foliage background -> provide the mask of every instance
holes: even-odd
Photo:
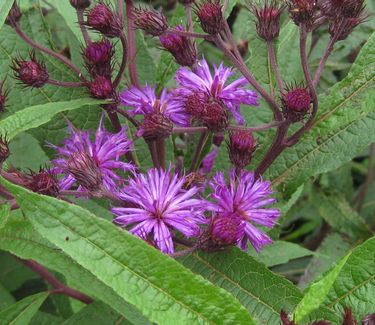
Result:
[[[76,201],[79,208],[8,185],[23,209],[10,212],[6,205],[0,206],[0,324],[151,324],[278,324],[280,309],[293,313],[300,324],[307,324],[309,319],[326,318],[339,325],[343,308],[350,307],[357,318],[375,311],[375,221],[374,146],[369,147],[375,140],[375,20],[371,16],[367,22],[359,26],[348,39],[336,45],[320,84],[320,108],[314,128],[295,146],[286,150],[276,161],[265,175],[279,191],[279,205],[283,212],[279,226],[271,232],[276,244],[265,248],[259,256],[251,251],[244,253],[235,248],[212,254],[194,254],[174,261],[114,227],[105,201]],[[7,25],[2,25],[6,15],[4,7],[13,1],[3,1],[0,7],[0,79],[8,75],[6,86],[11,89],[8,111],[0,117],[0,131],[11,133],[11,159],[7,162],[15,167],[37,169],[53,156],[44,141],[58,143],[65,137],[67,117],[80,129],[96,129],[100,113],[99,105],[83,91],[47,86],[40,89],[24,89],[12,78],[9,66],[14,55],[26,55],[29,49]],[[44,45],[68,54],[82,68],[80,54],[82,41],[74,12],[66,0],[23,0],[19,2],[24,13],[21,23],[27,34]],[[264,86],[273,87],[265,46],[256,36],[253,19],[240,0],[230,2],[229,19],[237,42],[243,45],[248,65]],[[173,85],[173,76],[177,67],[169,54],[158,49],[156,41],[137,33],[137,65],[141,83]],[[298,29],[285,19],[278,43],[278,60],[283,74],[289,82],[301,79],[298,54]],[[64,296],[48,294],[49,286],[16,258],[33,259],[46,266],[62,281],[94,298],[95,302],[87,306]],[[316,68],[328,38],[326,30],[319,30],[310,41],[309,61],[312,69]],[[269,122],[271,117],[263,102],[260,108],[247,108],[243,111],[249,126]],[[51,75],[56,79],[73,81],[77,78],[64,66],[47,56],[43,56]],[[169,2],[153,3],[164,6],[171,24],[185,22],[183,6]],[[200,50],[210,62],[219,63],[224,57],[209,43],[199,43]],[[272,139],[272,130],[257,134],[259,146],[253,165],[260,159]],[[152,165],[144,143],[136,140],[137,158],[144,170]],[[214,169],[225,170],[229,168],[226,149],[223,145]],[[367,0],[367,9],[375,13],[375,2]],[[168,146],[173,149],[172,139]]]

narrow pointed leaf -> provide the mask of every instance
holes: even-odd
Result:
[[[246,310],[234,297],[224,290],[214,286],[209,282],[200,277],[195,275],[175,261],[161,253],[127,232],[79,207],[56,199],[36,194],[2,180],[15,196],[24,213],[39,233],[61,249],[127,301],[134,305],[152,321],[164,324],[182,324],[186,323],[199,324],[255,324]]]
[[[89,98],[78,99],[69,101],[55,102],[33,106],[21,110],[3,120],[0,121],[0,133],[6,135],[8,139],[11,139],[18,134],[24,131],[35,128],[48,122],[57,114],[61,112],[77,109],[85,106],[99,104],[105,102]]]
[[[0,312],[0,325],[27,325],[35,314],[36,314],[40,307],[47,298],[49,294],[48,292],[43,292],[25,298],[12,305],[5,309]]]

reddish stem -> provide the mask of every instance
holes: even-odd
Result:
[[[38,263],[32,260],[21,260],[23,264],[38,274],[47,282],[53,286],[57,290],[53,290],[52,293],[56,293],[63,294],[70,297],[80,301],[86,304],[89,304],[93,302],[93,299],[78,291],[74,289],[68,287],[60,281],[48,271],[45,267]]]
[[[113,83],[113,87],[116,89],[119,85],[121,81],[125,71],[127,62],[127,52],[128,46],[125,34],[121,32],[120,39],[122,45],[123,53],[121,65],[117,75]]]
[[[78,22],[81,30],[86,46],[90,44],[91,44],[92,41],[89,35],[86,27],[84,21],[84,10],[82,9],[76,9]]]
[[[71,88],[85,87],[86,85],[86,83],[80,82],[68,82],[51,79],[48,79],[47,83],[52,85]]]

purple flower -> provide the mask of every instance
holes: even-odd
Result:
[[[243,124],[245,121],[240,112],[240,104],[254,105],[258,105],[258,95],[253,91],[245,89],[244,86],[248,83],[246,79],[242,77],[231,83],[225,86],[228,78],[234,74],[231,68],[226,68],[221,63],[219,67],[214,66],[214,73],[213,77],[207,63],[204,59],[199,62],[198,67],[194,73],[186,68],[182,67],[177,71],[175,79],[181,87],[176,90],[176,95],[185,101],[190,95],[197,94],[202,94],[202,95],[224,103],[224,104],[239,124]]]
[[[143,115],[145,120],[143,124],[137,133],[137,136],[142,136],[146,132],[157,132],[172,123],[178,126],[189,126],[189,117],[184,108],[183,103],[175,99],[173,95],[167,93],[165,88],[158,99],[155,93],[155,88],[147,86],[141,89],[133,87],[120,93],[120,99],[123,105],[134,108],[133,110],[129,110],[129,112],[132,116],[137,115]]]
[[[129,206],[118,208],[113,208],[112,211],[117,217],[114,222],[124,227],[132,225],[130,232],[146,241],[152,232],[155,246],[165,253],[169,254],[174,252],[171,230],[177,230],[187,237],[196,236],[200,234],[200,229],[199,224],[205,223],[204,212],[202,208],[202,201],[193,197],[198,193],[198,188],[192,187],[188,190],[183,189],[185,181],[185,177],[181,177],[176,174],[172,176],[170,170],[166,171],[155,169],[148,170],[147,174],[136,174],[133,179],[129,179],[129,183],[118,196]]]
[[[263,246],[272,243],[272,239],[253,225],[255,224],[271,228],[275,225],[276,221],[280,215],[280,210],[265,207],[273,203],[277,200],[269,197],[272,193],[269,181],[255,180],[253,172],[242,171],[237,178],[234,170],[230,170],[230,182],[228,185],[222,172],[218,172],[210,183],[213,192],[211,195],[215,202],[210,202],[208,208],[210,211],[214,212],[213,221],[213,234],[218,233],[215,224],[218,224],[221,228],[221,233],[219,240],[224,242],[228,242],[228,238],[232,237],[232,243],[237,243],[243,250],[247,250],[247,241],[249,240],[258,253]],[[238,223],[238,217],[243,221]],[[238,229],[233,229],[238,224]],[[233,218],[232,222],[227,218]]]
[[[201,163],[200,170],[201,172],[205,174],[209,174],[211,172],[218,154],[219,152],[219,148],[217,147],[216,146],[213,150],[204,157]]]
[[[75,130],[72,124],[68,124],[69,127],[70,137],[65,139],[62,147],[51,145],[58,153],[58,158],[53,161],[55,172],[67,174],[60,180],[60,188],[64,190],[70,189],[77,180],[79,184],[78,190],[83,191],[88,189],[81,185],[90,183],[90,179],[102,179],[103,187],[110,191],[116,191],[118,183],[123,183],[123,179],[112,170],[119,169],[126,172],[135,170],[133,165],[120,160],[121,157],[131,150],[131,146],[132,142],[128,139],[124,128],[114,135],[104,129],[101,120],[98,128],[95,134],[95,141],[90,141],[90,131]],[[78,180],[85,179],[85,182]]]

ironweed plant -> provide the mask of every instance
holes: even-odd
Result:
[[[135,3],[131,0],[27,0],[2,0],[0,4],[0,290],[0,324],[78,324],[82,319],[91,324],[347,324],[375,324],[375,222],[373,217],[375,134],[375,26],[371,14],[374,4],[371,0],[188,0]]]

